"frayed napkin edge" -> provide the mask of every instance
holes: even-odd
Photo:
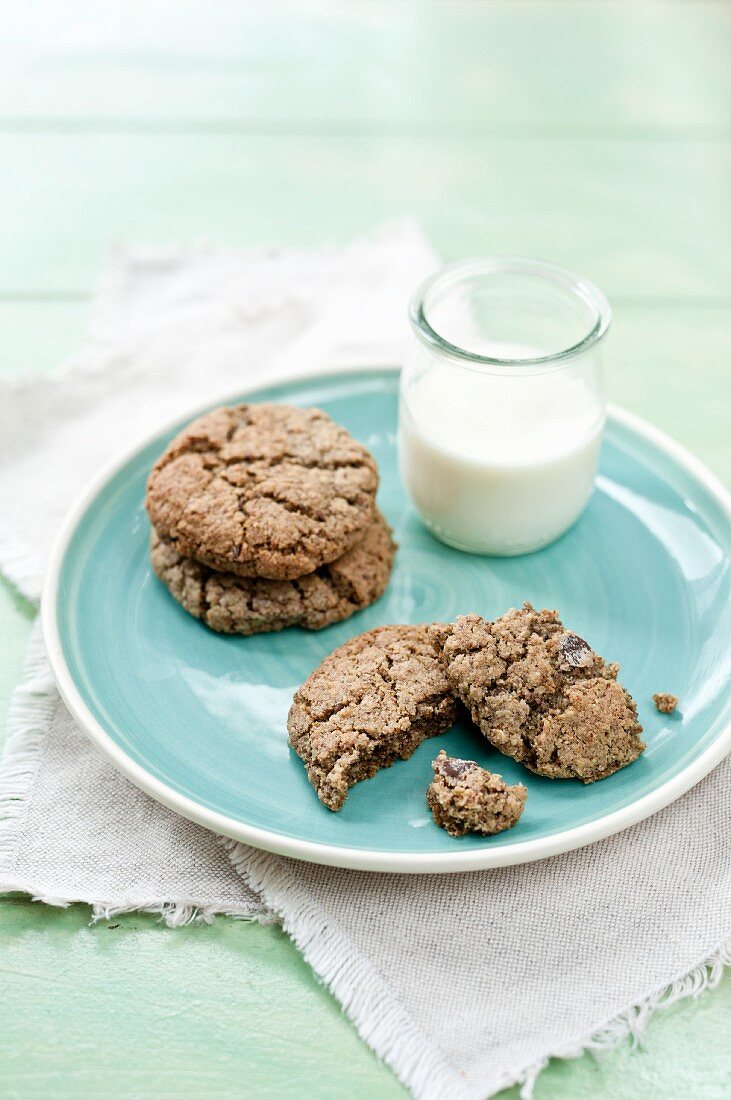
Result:
[[[320,981],[331,991],[363,1039],[418,1100],[485,1100],[508,1087],[519,1086],[521,1100],[532,1100],[535,1084],[551,1059],[575,1059],[588,1052],[599,1057],[629,1040],[633,1048],[638,1047],[653,1016],[685,999],[699,997],[703,992],[717,987],[727,966],[731,967],[731,935],[719,945],[708,950],[696,963],[651,989],[582,1036],[547,1050],[544,1056],[519,1071],[500,1075],[490,1083],[488,1092],[475,1090],[418,1028],[373,966],[351,946],[337,924],[328,918],[299,884],[290,862],[263,852],[222,837],[221,842],[235,869],[279,921]]]
[[[37,618],[29,640],[21,680],[12,697],[8,715],[6,744],[0,762],[0,894],[23,893],[42,903],[64,908],[76,903],[90,905],[92,923],[132,912],[155,914],[170,928],[213,921],[217,915],[267,924],[281,923],[320,981],[332,992],[365,1041],[418,1100],[482,1100],[505,1088],[518,1084],[522,1100],[531,1100],[535,1083],[551,1058],[574,1059],[587,1052],[600,1055],[628,1040],[638,1046],[653,1015],[687,998],[694,998],[718,985],[726,966],[731,966],[731,937],[707,953],[696,963],[645,994],[577,1040],[554,1048],[519,1072],[494,1079],[488,1094],[475,1092],[419,1030],[373,966],[349,945],[340,929],[308,897],[297,881],[289,862],[280,859],[274,864],[270,853],[254,850],[226,837],[218,838],[238,874],[263,900],[259,910],[205,904],[194,899],[128,897],[122,905],[88,897],[58,897],[51,888],[19,878],[14,873],[23,828],[47,742],[48,727],[58,695],[46,658],[40,623]]]
[[[280,924],[280,920],[264,906],[256,909],[205,904],[195,900],[179,900],[145,899],[131,900],[124,904],[96,901],[86,896],[63,898],[47,892],[44,888],[21,879],[16,880],[0,878],[0,895],[22,894],[28,896],[32,901],[58,908],[67,908],[78,903],[91,908],[90,923],[113,920],[122,915],[135,913],[148,914],[159,917],[166,926],[173,929],[194,924],[212,924],[218,916],[265,925]]]
[[[17,860],[20,839],[45,749],[48,729],[56,700],[56,688],[47,662],[40,621],[36,618],[28,643],[20,682],[13,692],[8,713],[5,744],[0,762],[0,886],[5,879],[12,880]]]
[[[622,1010],[576,1041],[556,1047],[513,1079],[510,1084],[520,1085],[520,1100],[532,1100],[536,1080],[552,1059],[572,1060],[588,1053],[600,1058],[629,1040],[631,1050],[640,1047],[650,1021],[656,1013],[670,1008],[682,1000],[698,998],[702,993],[715,989],[719,984],[727,967],[731,967],[731,935],[710,951],[696,964],[679,972],[667,982],[658,985],[639,997],[627,1008]]]
[[[293,870],[298,864],[249,847],[222,836],[220,840],[237,872],[280,920],[284,929],[320,981],[330,990],[362,1038],[389,1067],[418,1100],[476,1100],[460,1073],[450,1066],[440,1051],[429,1042],[369,961],[348,943],[336,923],[328,919],[299,883]]]
[[[25,879],[15,873],[21,838],[47,742],[49,726],[58,698],[58,694],[47,660],[39,618],[35,620],[27,648],[21,679],[11,698],[8,715],[5,746],[0,761],[0,894],[22,893],[41,903],[62,908],[78,903],[91,906],[91,922],[112,919],[125,913],[142,912],[157,915],[169,927],[180,927],[193,923],[211,923],[218,915],[263,923],[276,923],[277,918],[263,904],[258,908],[211,904],[194,898],[153,898],[129,895],[122,904],[84,895],[59,897],[52,886]]]

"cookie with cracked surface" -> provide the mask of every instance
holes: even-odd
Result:
[[[443,670],[429,639],[427,626],[390,625],[377,628],[351,639],[327,656],[296,693],[288,716],[289,743],[304,762],[309,779],[323,804],[331,810],[340,810],[351,786],[399,760],[409,758],[422,741],[445,731],[454,723],[457,709]]]
[[[146,505],[153,527],[183,555],[220,570],[243,576],[260,576],[272,579],[296,579],[340,557],[362,538],[374,515],[378,476],[375,461],[368,451],[322,411],[272,404],[225,406],[194,420],[173,440],[153,468],[147,482]]]
[[[429,632],[453,690],[467,707],[476,725],[493,746],[537,773],[552,778],[580,778],[585,784],[608,776],[635,760],[644,749],[635,701],[617,681],[618,665],[606,663],[583,639],[565,629],[556,611],[537,611],[527,602],[521,610],[512,609],[492,623],[475,614],[458,617],[454,624],[436,625]]]
[[[427,791],[427,802],[436,824],[455,837],[473,833],[492,835],[514,826],[522,814],[527,796],[527,789],[521,784],[510,786],[504,783],[501,777],[483,768],[475,761],[450,757],[442,749],[432,765],[434,777]]]
[[[295,580],[271,580],[257,577],[249,578],[219,571],[180,555],[174,546],[153,530],[151,542],[151,561],[155,573],[185,610],[214,630],[222,633],[246,635],[276,631],[296,625],[315,631],[345,618],[375,602],[387,587],[396,547],[385,519],[378,510],[361,541],[335,561]]]

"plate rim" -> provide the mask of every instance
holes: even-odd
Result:
[[[59,582],[68,547],[85,513],[111,480],[132,459],[164,433],[218,403],[230,403],[274,386],[382,372],[399,376],[400,368],[392,363],[372,362],[361,365],[326,363],[317,368],[295,371],[281,369],[256,377],[251,384],[212,398],[212,402],[198,402],[187,412],[178,413],[106,463],[86,485],[69,508],[53,543],[42,591],[40,611],[42,632],[50,665],[60,696],[83,731],[121,773],[147,794],[176,813],[219,834],[266,851],[322,865],[389,873],[455,873],[523,864],[574,850],[614,835],[660,811],[689,790],[731,751],[731,721],[700,755],[675,776],[627,806],[573,828],[507,846],[435,853],[378,851],[298,839],[276,831],[245,823],[201,805],[149,773],[118,745],[91,712],[75,684],[62,647],[58,622]],[[731,523],[731,493],[701,461],[671,437],[641,417],[611,402],[606,410],[608,420],[625,427],[673,459],[704,487]]]

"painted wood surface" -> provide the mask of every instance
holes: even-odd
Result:
[[[4,9],[0,50],[0,371],[55,370],[82,344],[94,281],[115,241],[166,243],[205,239],[236,246],[346,239],[384,219],[415,213],[447,260],[482,251],[524,252],[575,266],[604,286],[616,309],[608,355],[609,395],[670,431],[728,480],[731,476],[728,422],[730,354],[731,18],[723,0],[270,0],[255,2],[38,0]],[[280,931],[228,921],[173,932],[142,916],[90,927],[85,907],[56,911],[17,897],[0,905],[0,1094],[10,1097],[150,1097],[385,1098],[404,1094],[388,1070],[378,1064]],[[721,1099],[731,1091],[731,978],[715,992],[654,1019],[643,1051],[552,1064],[537,1084],[536,1100],[585,1097]],[[0,586],[0,718],[18,677],[32,611],[6,586]]]

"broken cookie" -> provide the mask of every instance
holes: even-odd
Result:
[[[490,835],[503,831],[515,825],[522,814],[527,796],[526,788],[522,784],[507,786],[500,777],[483,768],[475,761],[449,757],[443,749],[432,764],[434,777],[427,791],[427,802],[436,824],[455,837],[471,833]]]
[[[639,736],[642,730],[633,699],[617,681],[618,665],[606,663],[581,637],[565,629],[556,611],[537,611],[527,602],[521,610],[512,609],[492,623],[475,614],[461,616],[452,624],[432,626],[430,636],[440,657],[452,690],[467,707],[476,725],[494,747],[539,774],[553,778],[578,778],[587,783],[604,778],[635,760],[646,747]]]
[[[443,732],[455,722],[456,708],[442,667],[429,640],[427,626],[392,625],[380,627],[355,637],[328,655],[296,693],[288,718],[289,743],[305,764],[309,779],[323,804],[332,810],[340,810],[351,786],[399,760],[408,758],[423,740]]]

